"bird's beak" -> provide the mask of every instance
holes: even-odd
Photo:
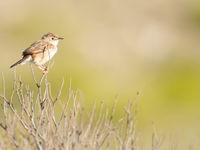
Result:
[[[58,40],[63,40],[65,38],[59,37]]]

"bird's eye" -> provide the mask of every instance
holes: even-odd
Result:
[[[54,38],[51,39],[54,40]]]

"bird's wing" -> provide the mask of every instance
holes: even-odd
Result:
[[[32,44],[26,49],[23,51],[22,55],[24,56],[36,54],[40,53],[44,53],[44,52],[48,46],[48,43],[40,40],[38,41],[37,41]]]

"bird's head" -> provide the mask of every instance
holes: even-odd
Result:
[[[65,38],[58,37],[58,36],[54,34],[49,32],[49,33],[46,34],[42,36],[42,40],[44,40],[51,43],[55,45],[57,45],[59,40],[63,40]]]

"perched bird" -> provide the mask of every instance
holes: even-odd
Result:
[[[41,39],[40,40],[35,42],[28,47],[28,48],[23,51],[22,56],[23,56],[22,59],[21,59],[14,64],[9,67],[12,68],[16,66],[17,65],[22,64],[20,65],[27,63],[25,62],[30,62],[37,66],[38,68],[42,70],[44,74],[48,72],[47,67],[46,67],[43,65],[47,62],[54,56],[57,51],[57,47],[59,40],[65,39],[60,37],[52,33],[48,33],[44,35],[43,35]]]

